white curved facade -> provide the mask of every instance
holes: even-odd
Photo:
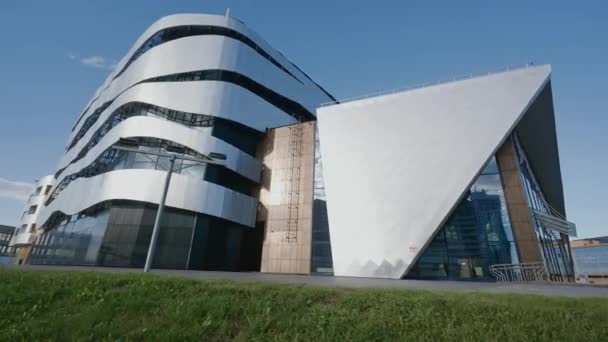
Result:
[[[303,93],[311,92],[320,104],[328,101],[327,96],[313,87],[314,83],[293,65],[282,55],[274,49],[256,33],[248,28],[241,22],[227,16],[210,15],[202,14],[180,14],[163,17],[153,24],[139,37],[130,50],[117,65],[114,72],[111,73],[103,84],[98,89],[93,98],[87,105],[93,107],[95,103],[103,103],[101,99],[105,96],[107,89],[113,86],[115,76],[120,72],[137,49],[149,38],[157,32],[167,28],[174,27],[192,25],[211,25],[221,27],[225,27],[241,33],[248,37],[270,54],[285,68],[293,74],[297,75],[299,80],[312,88],[303,89],[302,96],[307,96]],[[214,56],[216,61],[220,60],[224,63],[233,62],[243,58],[240,53],[250,53],[247,46],[242,45],[228,54],[224,51],[204,51],[204,55]],[[223,38],[224,42],[231,42],[230,38]],[[311,108],[316,108],[313,103]],[[281,88],[287,86],[282,84]]]
[[[313,119],[316,106],[332,99],[329,95],[284,57],[241,22],[226,16],[183,14],[161,18],[143,33],[98,90],[77,119],[66,145],[66,151],[57,167],[57,173],[50,180],[54,185],[48,197],[40,203],[39,213],[35,220],[38,227],[50,227],[54,216],[68,217],[108,201],[129,201],[159,204],[165,171],[159,169],[160,161],[156,160],[156,167],[134,161],[128,169],[106,165],[115,145],[123,138],[146,142],[142,146],[163,150],[166,145],[178,145],[187,149],[194,156],[225,155],[224,170],[215,170],[228,178],[253,186],[260,181],[261,162],[255,158],[255,144],[243,137],[261,135],[269,128],[295,123],[305,118]],[[183,165],[182,173],[173,175],[166,206],[208,215],[249,227],[254,227],[257,201],[250,192],[237,190],[225,181],[211,181],[190,175]],[[196,119],[213,121],[208,124],[189,124]],[[224,127],[221,133],[213,133],[219,123]],[[148,46],[142,53],[142,45]]]
[[[46,208],[47,211],[58,211],[72,213],[77,213],[94,205],[105,201],[120,200],[126,200],[150,203],[156,203],[161,196],[163,183],[167,172],[156,170],[143,170],[131,169],[113,171],[89,178],[78,179],[70,184],[55,201]],[[176,174],[172,178],[166,201],[167,206],[206,214],[222,218],[242,225],[253,226],[257,201],[253,198],[208,182],[201,181],[184,175]]]

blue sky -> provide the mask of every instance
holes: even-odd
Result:
[[[56,1],[9,0],[0,2],[0,28],[3,42],[0,57],[0,117],[0,147],[0,224],[17,224],[29,183],[40,176],[54,172],[72,125],[84,106],[107,75],[113,63],[123,56],[142,32],[160,16],[177,13],[224,13],[229,6],[233,16],[242,20],[338,98],[349,97],[471,73],[492,71],[507,65],[531,62],[552,64],[558,135],[568,217],[578,225],[580,236],[608,235],[608,225],[603,216],[608,207],[606,178],[608,174],[608,85],[608,2],[562,1],[361,1],[357,0],[255,1],[152,0]]]

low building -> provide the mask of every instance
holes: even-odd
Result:
[[[10,246],[10,242],[13,236],[15,231],[15,227],[3,225],[0,225],[0,265],[13,264],[15,263],[15,252],[14,248]]]
[[[574,260],[577,281],[595,284],[608,284],[608,236],[575,240],[571,242],[572,252]]]
[[[18,265],[27,264],[32,250],[32,245],[36,238],[37,234],[41,232],[38,228],[42,227],[37,225],[39,215],[44,205],[44,200],[49,194],[54,182],[54,177],[51,175],[47,175],[36,181],[33,191],[26,202],[17,227],[13,236],[10,241],[10,245],[15,251],[15,260]]]

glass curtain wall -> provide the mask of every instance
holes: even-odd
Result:
[[[546,268],[552,281],[574,281],[574,271],[573,260],[570,247],[568,235],[562,233],[542,225],[535,215],[532,215],[533,222],[540,245],[540,249],[544,259]],[[539,212],[549,215],[554,216],[554,211],[548,204],[544,198],[543,192],[537,182],[531,169],[523,149],[514,133],[513,139],[523,187],[530,208]]]
[[[98,257],[98,264],[102,266],[125,267],[143,267],[145,262],[151,237],[157,210],[156,206],[141,205],[113,207],[107,230]],[[195,216],[194,213],[173,209],[164,211],[152,266],[153,268],[186,269]]]
[[[140,268],[144,266],[158,206],[143,203],[122,202],[108,203],[94,213],[76,215],[66,218],[55,227],[39,237],[34,245],[31,260],[31,264],[79,265]],[[252,254],[246,248],[251,248],[244,237],[248,237],[255,230],[219,218],[172,208],[166,208],[162,219],[153,262],[153,268],[237,271],[249,268],[257,262],[248,259]],[[241,253],[245,247],[248,253]]]
[[[170,163],[170,158],[149,153],[168,153],[166,148],[171,145],[176,145],[163,140],[147,138],[138,138],[140,145],[133,148],[139,151],[118,150],[111,147],[107,149],[92,163],[78,172],[66,176],[56,187],[46,201],[45,205],[49,205],[73,181],[79,178],[87,178],[96,176],[110,171],[128,169],[142,169],[168,171]],[[177,155],[172,172],[216,184],[249,196],[255,191],[257,184],[253,181],[224,166],[202,163],[185,159],[181,156],[206,159],[206,157],[190,149],[186,149],[186,153]]]
[[[30,264],[74,265],[85,265],[92,266],[96,265],[97,257],[107,226],[108,221],[110,214],[110,210],[106,208],[88,216],[78,215],[65,219],[58,227],[38,236],[33,246]]]
[[[322,160],[320,152],[318,133],[317,127],[315,127],[315,146],[313,191],[313,211],[312,234],[311,257],[311,273],[329,275],[333,275],[333,264],[329,228],[327,208],[325,194],[325,189],[322,168]]]
[[[505,200],[502,184],[494,157],[487,165],[466,195],[437,234],[409,273],[405,278],[493,281],[494,279],[489,270],[490,265],[517,263],[518,257]]]

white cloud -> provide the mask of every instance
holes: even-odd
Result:
[[[31,194],[34,187],[34,184],[17,181],[11,181],[0,177],[0,198],[6,198],[14,200],[23,201],[29,198],[30,193]]]
[[[118,62],[114,60],[106,67],[110,70],[114,70],[117,67],[118,63]]]
[[[86,57],[81,59],[80,61],[83,65],[92,67],[97,68],[101,68],[103,69],[107,67],[107,63],[104,57],[98,56],[89,56],[91,57]]]
[[[68,52],[67,55],[68,59],[80,62],[81,64],[85,66],[99,69],[103,69],[112,70],[116,67],[117,63],[115,60],[109,60],[102,56],[97,56],[97,55],[85,57],[79,57],[77,53]]]

